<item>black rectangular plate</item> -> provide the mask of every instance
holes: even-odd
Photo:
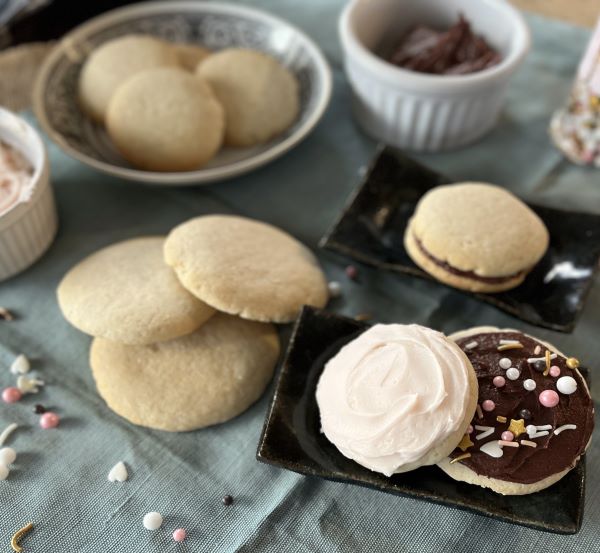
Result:
[[[383,147],[378,151],[360,184],[334,226],[321,241],[320,245],[373,266],[436,281],[413,262],[404,249],[403,240],[405,228],[421,196],[431,188],[453,181],[388,147]],[[562,210],[528,204],[545,222],[550,234],[550,245],[546,254],[520,286],[505,292],[493,294],[480,294],[462,291],[509,313],[531,324],[564,332],[572,332],[591,285],[600,257],[600,215]]]
[[[389,478],[369,470],[344,457],[321,433],[318,408],[315,397],[316,384],[326,362],[346,343],[370,325],[310,307],[305,307],[296,323],[275,387],[273,398],[262,433],[257,453],[257,460],[305,475],[321,477],[330,480],[365,486],[389,493],[410,497],[468,511],[540,530],[563,534],[575,534],[581,527],[584,503],[585,463],[584,459],[558,483],[540,492],[524,496],[503,496],[482,488],[453,480],[436,466],[424,467]]]

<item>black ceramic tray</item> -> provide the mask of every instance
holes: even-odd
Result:
[[[391,148],[385,147],[379,150],[361,183],[332,229],[321,241],[321,247],[336,251],[360,261],[377,267],[424,278],[443,286],[415,265],[404,249],[403,237],[406,226],[420,197],[429,189],[452,180],[431,170]],[[543,219],[550,233],[550,245],[547,253],[519,287],[502,293],[490,294],[465,293],[491,304],[531,324],[565,332],[571,332],[584,303],[600,258],[600,216],[596,215],[556,209],[529,204],[532,209]]]
[[[584,502],[585,460],[581,460],[577,467],[556,484],[540,492],[524,496],[503,496],[482,488],[453,480],[435,466],[425,467],[389,478],[369,470],[344,457],[321,433],[318,410],[315,398],[316,384],[326,361],[346,343],[366,328],[368,324],[312,308],[305,307],[296,324],[275,387],[274,394],[262,433],[257,453],[257,460],[302,474],[369,487],[382,491],[437,503],[545,531],[564,534],[575,534],[581,526]]]

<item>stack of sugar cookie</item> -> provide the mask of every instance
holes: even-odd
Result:
[[[57,291],[59,305],[66,319],[81,331],[94,336],[90,354],[91,368],[100,394],[112,410],[134,424],[170,431],[187,431],[226,421],[244,411],[262,394],[272,375],[280,348],[276,330],[272,324],[292,321],[303,304],[323,307],[328,300],[327,281],[313,254],[290,235],[268,224],[236,216],[210,215],[192,219],[173,229],[167,237],[140,237],[117,243],[100,250],[81,261],[64,276]]]
[[[230,48],[214,53],[198,45],[172,44],[150,35],[128,35],[103,43],[89,55],[81,70],[79,81],[79,101],[83,111],[97,123],[104,125],[117,150],[134,166],[150,171],[185,171],[199,168],[213,158],[222,146],[245,147],[265,142],[287,129],[297,117],[299,110],[298,84],[293,74],[275,59],[261,52],[240,48]]]

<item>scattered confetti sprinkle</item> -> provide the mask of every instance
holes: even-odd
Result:
[[[573,357],[571,357],[566,360],[567,367],[571,369],[576,369],[578,368],[580,364],[578,359]]]
[[[21,553],[23,550],[19,543],[22,538],[33,529],[33,523],[29,523],[19,530],[12,536],[10,544],[13,550],[17,553]]]
[[[356,279],[358,275],[358,269],[353,265],[348,265],[345,269],[346,276],[352,280]]]
[[[359,314],[358,314],[353,318],[357,321],[368,321],[372,319],[373,317],[371,314],[367,313],[361,313]]]
[[[115,464],[109,472],[107,479],[111,482],[125,482],[128,478],[128,473],[127,469],[125,465],[121,460],[116,464]]]
[[[523,439],[520,442],[521,445],[532,447],[537,447],[537,444],[538,443]]]
[[[497,416],[496,419],[496,421],[501,423],[505,423],[507,422],[507,418],[503,416]]]
[[[503,456],[503,450],[495,439],[491,441],[484,444],[480,447],[480,451],[490,456],[495,458],[499,458]]]
[[[541,352],[541,346],[539,345],[537,345],[533,351],[534,355],[539,355]]]
[[[500,376],[495,376],[493,379],[493,384],[498,388],[504,387],[506,383],[506,381],[504,377]]]
[[[22,394],[20,390],[16,387],[8,387],[3,390],[2,394],[2,398],[4,402],[9,403],[14,403],[18,402],[22,398]]]
[[[14,374],[26,374],[30,369],[30,363],[28,359],[24,354],[19,354],[14,360],[10,367],[10,372]]]
[[[573,394],[577,389],[577,381],[573,378],[569,376],[564,376],[557,379],[556,386],[559,392],[563,394],[568,395]]]
[[[55,413],[49,411],[41,415],[39,425],[44,429],[50,429],[58,427],[60,423],[60,417]]]
[[[341,285],[339,282],[335,281],[329,281],[328,286],[329,294],[331,298],[336,298],[340,296],[342,291]]]
[[[527,409],[523,409],[519,411],[519,416],[526,421],[526,420],[530,420],[532,416],[530,411]]]
[[[18,427],[19,426],[15,423],[10,423],[0,435],[0,446],[4,446],[3,445],[9,437]]]
[[[14,449],[8,447],[0,449],[0,465],[8,466],[12,464],[16,461],[17,455]]]
[[[36,404],[34,407],[34,413],[37,414],[43,414],[48,410],[41,404]]]
[[[519,443],[514,441],[499,440],[498,443],[498,445],[502,447],[502,446],[515,447],[519,447]]]
[[[222,499],[222,501],[223,505],[228,506],[232,505],[233,503],[233,497],[230,495],[225,495]]]
[[[10,471],[10,469],[5,465],[0,465],[0,481],[6,480],[8,478]]]
[[[10,321],[14,320],[14,316],[10,311],[3,307],[0,307],[0,319],[6,321]]]
[[[546,350],[545,355],[545,369],[543,373],[544,376],[547,376],[549,372],[551,365],[551,352],[548,350]]]
[[[474,445],[474,444],[471,440],[468,434],[465,434],[461,440],[461,442],[456,447],[460,449],[464,452],[465,451]]]
[[[470,350],[475,348],[478,346],[478,342],[476,341],[472,341],[468,343],[464,346],[464,348]]]
[[[523,386],[527,391],[531,391],[535,390],[536,386],[536,384],[535,380],[531,379],[527,379],[523,382]]]
[[[533,357],[531,358],[527,358],[527,363],[532,364],[536,363],[537,362],[545,362],[547,358],[543,357]],[[550,359],[555,359],[557,358],[557,354],[553,352],[550,356]]]
[[[183,528],[177,528],[173,533],[173,537],[174,541],[179,542],[181,542],[185,540],[187,536],[187,531]]]
[[[511,419],[509,426],[507,430],[511,432],[514,436],[516,438],[522,434],[526,433],[526,429],[523,419]]]
[[[498,342],[502,345],[510,345],[517,344],[522,345],[520,341],[518,340],[502,339]]]
[[[504,357],[499,360],[499,366],[503,369],[505,370],[511,367],[512,363],[511,359]]]
[[[487,399],[489,400],[484,400],[482,403],[482,407],[484,411],[489,412],[490,412],[494,410],[496,406],[494,401]]]
[[[483,431],[475,436],[477,440],[478,440],[484,439],[494,433],[494,427],[486,426],[480,426],[476,425],[475,428],[477,430]]]
[[[520,377],[520,373],[518,369],[511,367],[506,372],[506,377],[510,380],[516,380]]]
[[[554,365],[550,367],[549,375],[555,378],[556,378],[561,375],[561,371],[559,367],[555,365]]]
[[[514,435],[512,432],[508,431],[504,431],[501,435],[501,440],[507,442],[512,442],[514,439]]]
[[[453,464],[460,461],[471,457],[471,454],[469,453],[465,453],[458,456],[450,461],[450,464]]]
[[[17,387],[23,394],[32,393],[39,393],[39,387],[45,385],[44,381],[38,379],[34,377],[30,377],[25,375],[20,375],[17,380]]]
[[[574,424],[564,424],[554,430],[554,434],[558,435],[565,430],[576,430],[577,426]]]
[[[552,390],[544,390],[539,394],[538,399],[541,405],[545,407],[550,408],[554,407],[559,404],[560,399],[556,391]]]
[[[161,514],[157,512],[148,512],[143,519],[143,526],[148,530],[156,530],[161,527],[163,522],[163,518]]]
[[[515,343],[503,344],[497,347],[498,352],[499,351],[505,351],[515,349],[522,349],[523,347],[524,346],[520,343],[516,342]]]
[[[478,418],[483,418],[483,412],[480,405],[478,404],[477,403],[476,410]]]

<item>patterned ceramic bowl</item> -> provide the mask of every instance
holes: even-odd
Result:
[[[242,174],[267,163],[294,147],[313,129],[325,111],[331,95],[332,83],[330,70],[322,53],[308,37],[286,22],[260,11],[226,3],[187,1],[163,1],[137,4],[112,11],[90,20],[67,34],[49,57],[42,68],[34,91],[34,107],[36,115],[45,132],[69,155],[97,169],[122,178],[150,183],[175,185],[208,183]],[[253,48],[271,54],[294,72],[300,84],[301,110],[296,122],[285,132],[268,143],[249,148],[225,148],[207,165],[197,171],[161,173],[135,169],[119,155],[103,128],[95,124],[80,111],[77,99],[78,77],[85,58],[95,47],[108,40],[130,33],[151,34],[173,42],[198,43],[215,50],[233,46]]]

